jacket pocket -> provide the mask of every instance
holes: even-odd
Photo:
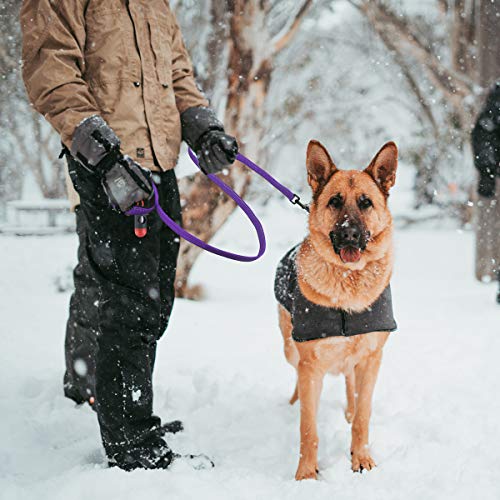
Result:
[[[161,14],[154,17],[151,15],[148,16],[148,23],[150,31],[150,37],[152,50],[154,55],[158,81],[163,85],[171,85],[171,62],[172,58],[171,39],[171,27],[169,22],[167,16]]]
[[[118,6],[106,6],[91,8],[86,12],[85,19],[86,38],[85,51],[85,55],[90,55],[96,52],[107,50],[108,40],[118,37],[121,37],[122,27],[121,17],[124,11],[122,7]]]
[[[133,47],[135,43],[133,39],[128,40],[124,28],[124,24],[127,20],[128,13],[121,6],[114,6],[114,1],[110,6],[89,9],[86,14],[86,40],[84,53],[86,65],[86,70],[85,74],[87,81],[106,82],[113,82],[124,78],[127,67],[127,54],[123,47]]]

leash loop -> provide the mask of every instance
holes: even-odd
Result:
[[[206,176],[232,199],[242,210],[255,228],[258,237],[259,245],[259,249],[256,255],[252,256],[246,256],[227,251],[213,246],[190,233],[183,228],[172,219],[168,215],[161,206],[157,187],[153,182],[154,201],[154,205],[148,209],[137,205],[125,213],[126,215],[141,216],[145,216],[156,210],[161,220],[176,234],[187,241],[213,254],[229,259],[241,262],[252,262],[257,260],[265,253],[266,247],[266,239],[264,230],[260,221],[249,205],[228,185],[213,173]],[[268,173],[249,159],[241,154],[238,154],[236,159],[262,177],[288,199],[293,204],[297,205],[303,209],[308,211],[308,207],[300,202],[300,197],[278,181]],[[199,163],[198,159],[193,151],[189,148],[188,152],[192,161],[199,167]]]

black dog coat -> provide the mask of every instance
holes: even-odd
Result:
[[[295,260],[300,244],[290,250],[279,263],[276,274],[274,291],[277,300],[291,315],[293,328],[292,336],[295,341],[302,342],[322,338],[340,336],[346,337],[378,331],[392,332],[398,328],[393,315],[390,285],[386,288],[375,302],[367,310],[356,313],[350,313],[338,308],[321,306],[311,302],[303,295],[298,284]]]

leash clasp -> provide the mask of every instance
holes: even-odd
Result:
[[[301,208],[307,212],[309,212],[309,206],[302,203],[299,196],[296,194],[294,194],[293,198],[290,200],[292,204],[299,206]]]

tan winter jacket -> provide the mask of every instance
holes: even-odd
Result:
[[[162,170],[172,169],[177,161],[181,140],[180,113],[193,106],[207,106],[207,102],[196,86],[190,60],[183,43],[179,26],[166,0],[23,0],[21,12],[21,23],[23,35],[23,78],[31,101],[61,135],[63,143],[70,149],[74,130],[83,119],[94,114],[100,114],[116,132],[122,143],[122,151],[146,167],[155,170],[154,159]]]

